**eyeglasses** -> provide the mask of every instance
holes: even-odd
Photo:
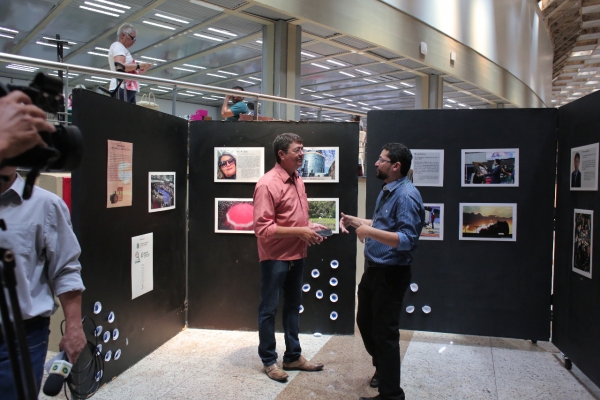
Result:
[[[135,42],[137,38],[126,32],[125,32],[131,39],[134,43]]]
[[[387,160],[380,157],[379,156],[378,161],[380,164],[386,162],[392,163],[391,162],[391,160]]]
[[[299,147],[293,150],[288,150],[288,152],[290,151],[297,154],[298,153],[303,152],[304,148],[303,150],[303,147]]]
[[[233,164],[234,165],[236,164],[236,160],[232,158],[229,159],[224,161],[219,162],[218,165],[219,167],[223,167],[224,166]]]

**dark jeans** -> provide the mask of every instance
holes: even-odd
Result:
[[[125,100],[124,89],[119,87],[118,92],[118,97],[120,100],[124,100],[130,103],[135,104],[136,104],[136,97],[137,91],[133,91],[129,90],[127,92],[127,97]]]
[[[381,267],[369,267],[365,270],[358,288],[358,300],[357,323],[366,349],[373,359],[373,364],[377,369],[379,381],[379,392],[382,399],[389,400],[403,400],[405,396],[400,384],[400,369],[399,322],[403,298],[411,279],[411,271],[410,266],[383,266]]]
[[[284,301],[282,315],[286,350],[282,359],[286,362],[294,362],[301,356],[301,348],[298,336],[299,330],[299,308],[301,304],[303,267],[305,259],[290,261],[269,260],[261,262],[261,301],[258,314],[259,336],[259,342],[258,353],[264,365],[269,366],[277,362],[275,331],[275,320],[281,289],[284,294]]]
[[[49,318],[38,319],[32,326],[26,326],[26,334],[34,377],[37,387],[35,388],[39,391],[43,374],[43,368],[48,347],[49,329]],[[0,397],[4,400],[10,400],[17,399],[17,394],[13,377],[11,364],[8,353],[7,344],[3,339],[0,339]]]

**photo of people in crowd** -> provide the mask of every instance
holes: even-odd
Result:
[[[264,148],[260,147],[235,147],[231,148],[219,147],[214,147],[214,183],[230,183],[257,182],[264,174]]]
[[[309,183],[313,182],[318,183],[332,183],[339,182],[339,175],[338,171],[339,161],[339,147],[304,147],[304,156],[302,165],[297,171],[305,183]]]
[[[443,216],[444,204],[439,204],[425,203],[424,206],[425,214],[425,218],[423,226],[421,231],[420,238],[422,240],[443,240]]]
[[[516,227],[517,203],[460,203],[459,208],[460,226],[459,237],[460,240],[510,241],[516,241]]]
[[[155,212],[175,209],[175,180],[176,172],[149,172],[149,212]]]
[[[220,233],[254,233],[253,220],[254,207],[252,198],[241,199],[229,198],[215,198],[215,232]]]
[[[593,211],[589,210],[575,209],[574,212],[574,228],[573,251],[573,271],[592,279],[592,267]]]
[[[518,187],[518,163],[519,149],[470,149],[468,150],[462,150],[462,186],[475,186],[479,185],[479,187],[502,186],[506,185],[514,187]]]
[[[597,191],[598,187],[599,143],[596,143],[574,148],[571,148],[570,171],[570,191]]]
[[[333,233],[339,233],[339,198],[308,198],[309,217],[309,221],[323,225],[332,230]]]

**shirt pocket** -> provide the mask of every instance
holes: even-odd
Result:
[[[35,224],[13,224],[7,223],[7,231],[0,232],[0,247],[10,250],[14,253],[22,255],[25,254],[30,254],[33,248],[35,241]]]

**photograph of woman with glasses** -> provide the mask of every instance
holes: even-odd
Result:
[[[236,156],[230,152],[224,151],[226,152],[221,153],[218,159],[217,166],[218,169],[217,174],[217,179],[236,179]]]

